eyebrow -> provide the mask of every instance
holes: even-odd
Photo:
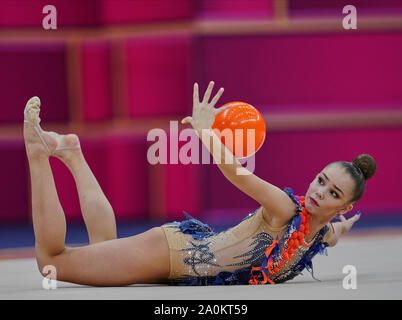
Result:
[[[334,188],[338,190],[344,195],[343,191],[341,189],[335,185],[334,184]],[[330,181],[326,174],[323,172],[322,173],[327,180]]]

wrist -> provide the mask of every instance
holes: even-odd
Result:
[[[197,127],[193,127],[193,128],[201,138],[202,135],[207,136],[212,136],[213,132],[214,133],[212,128],[205,128]]]

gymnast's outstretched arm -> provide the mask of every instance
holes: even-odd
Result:
[[[242,191],[263,206],[269,223],[273,226],[283,226],[293,217],[295,208],[294,204],[287,194],[279,188],[267,182],[250,172],[244,172],[248,170],[243,167],[233,154],[221,141],[211,128],[217,113],[221,112],[230,107],[230,105],[218,109],[214,107],[223,92],[222,87],[209,103],[209,101],[214,84],[211,80],[202,101],[199,101],[198,84],[194,83],[193,100],[193,115],[183,119],[182,123],[190,123],[203,143],[211,153],[223,175],[233,184]]]

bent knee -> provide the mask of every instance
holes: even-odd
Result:
[[[44,277],[48,276],[50,272],[52,272],[56,271],[58,267],[57,264],[57,256],[61,255],[64,251],[64,250],[55,254],[51,254],[38,250],[36,250],[36,260],[39,271],[43,277]]]

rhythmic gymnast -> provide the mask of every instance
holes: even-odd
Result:
[[[43,130],[40,125],[40,100],[35,96],[28,101],[24,113],[24,138],[30,171],[32,198],[32,215],[35,238],[35,250],[38,267],[43,276],[47,275],[43,268],[47,265],[55,266],[58,281],[97,286],[121,286],[142,283],[167,283],[173,285],[273,284],[291,280],[305,269],[312,271],[312,258],[318,253],[323,253],[328,246],[335,246],[341,235],[348,231],[360,216],[359,212],[347,220],[344,216],[364,194],[367,179],[372,177],[376,170],[375,160],[369,155],[363,154],[358,156],[351,162],[339,161],[328,164],[315,177],[304,196],[294,195],[291,188],[281,189],[251,173],[247,175],[238,175],[237,170],[242,166],[211,129],[216,114],[224,109],[214,107],[223,92],[222,87],[209,103],[214,83],[210,82],[202,100],[199,99],[198,85],[194,84],[192,117],[183,118],[182,123],[191,125],[214,158],[223,175],[240,190],[258,202],[259,206],[256,210],[246,215],[241,222],[225,231],[216,233],[207,225],[188,215],[185,221],[168,223],[134,236],[117,238],[115,216],[112,208],[83,156],[78,136],[74,134],[63,135]],[[66,220],[57,193],[49,161],[50,156],[60,159],[72,173],[77,187],[82,215],[88,232],[89,244],[78,247],[65,246]],[[340,221],[331,223],[336,216]],[[213,145],[220,145],[221,149],[215,149]],[[202,135],[206,131],[212,135]],[[229,157],[229,161],[220,161]]]

